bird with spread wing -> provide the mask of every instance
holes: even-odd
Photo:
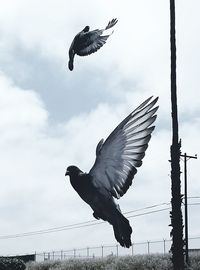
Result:
[[[140,167],[150,140],[152,131],[156,127],[152,125],[156,118],[156,112],[159,106],[155,106],[158,99],[157,97],[151,101],[152,97],[150,97],[139,106],[120,123],[108,137],[105,141],[102,139],[98,144],[96,148],[96,159],[94,164],[89,173],[85,173],[75,166],[69,166],[66,171],[65,175],[69,175],[71,184],[80,196],[94,211],[93,216],[97,219],[101,219],[110,223],[113,227],[115,237],[121,246],[129,248],[131,245],[131,237],[132,229],[128,221],[121,212],[119,205],[115,203],[114,198],[118,199],[124,195],[131,185],[134,177],[137,172],[137,167]]]
[[[79,55],[80,56],[86,56],[91,54],[95,52],[101,48],[106,42],[108,38],[113,32],[111,34],[103,35],[104,31],[109,29],[113,27],[117,22],[119,20],[115,19],[112,19],[105,28],[100,30],[98,29],[91,31],[89,31],[89,26],[87,26],[80,32],[76,35],[71,44],[69,51],[69,59],[68,66],[71,71],[73,70],[74,66],[74,58],[75,54]]]

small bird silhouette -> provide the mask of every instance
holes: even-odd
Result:
[[[103,139],[99,142],[96,148],[96,159],[94,164],[89,173],[83,173],[77,166],[69,166],[66,171],[65,175],[69,175],[71,184],[80,196],[94,211],[93,216],[97,219],[101,219],[110,223],[113,227],[115,237],[121,246],[129,248],[131,245],[131,237],[132,229],[127,219],[122,214],[119,205],[115,203],[114,198],[118,199],[124,195],[132,183],[132,181],[137,171],[136,168],[141,166],[152,132],[156,126],[151,126],[157,117],[155,114],[158,108],[154,106],[158,99],[158,97],[150,102],[152,97],[150,97],[139,106],[120,123],[108,137],[104,143]]]
[[[104,31],[109,29],[113,27],[118,21],[117,19],[112,19],[108,24],[105,29],[100,30],[98,29],[91,31],[89,31],[89,26],[87,26],[80,32],[76,35],[71,44],[69,51],[69,59],[68,66],[71,71],[73,70],[74,66],[74,58],[75,54],[79,55],[80,56],[86,56],[91,54],[95,52],[101,48],[106,42],[108,38],[113,32],[110,34],[106,35],[102,35]]]

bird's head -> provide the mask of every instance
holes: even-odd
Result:
[[[81,172],[79,168],[75,166],[72,165],[72,166],[67,167],[67,169],[65,175],[66,176],[75,176],[79,174]]]
[[[87,26],[83,29],[83,32],[88,32],[90,28],[91,27]]]

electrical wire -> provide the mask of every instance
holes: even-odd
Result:
[[[16,238],[28,236],[32,236],[37,235],[50,233],[57,232],[74,229],[77,229],[85,227],[97,225],[105,223],[105,221],[90,220],[84,222],[76,223],[68,225],[41,230],[27,232],[15,234],[6,235],[0,236],[0,238],[1,240],[6,239]],[[160,203],[162,204],[158,204],[142,208],[126,212],[122,213],[126,215],[132,213],[149,209],[161,206],[171,204],[169,203]],[[164,211],[169,209],[171,208],[166,208],[162,209],[151,211],[146,212],[134,215],[128,216],[126,217],[129,218],[137,217],[158,212]]]
[[[0,240],[6,239],[17,238],[36,235],[52,233],[69,230],[92,226],[102,224],[107,222],[105,221],[90,220],[88,221],[82,222],[56,227],[54,227],[46,229],[33,231],[15,234],[5,235],[0,236]],[[128,218],[135,218],[141,216],[152,214],[168,210],[172,209],[170,208],[172,207],[168,207],[155,210],[151,211],[145,211],[145,212],[133,215],[126,215],[132,213],[151,209],[153,208],[160,207],[166,205],[170,205],[170,203],[164,203],[156,204],[149,206],[122,213]],[[187,205],[200,205],[200,203],[191,203]],[[200,198],[200,197],[195,196],[197,197],[189,197],[192,198]]]

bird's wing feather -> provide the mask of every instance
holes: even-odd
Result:
[[[107,38],[108,40],[109,35],[107,35],[101,36],[103,32],[103,30],[99,30],[97,29],[83,34],[80,38],[81,47],[78,51],[77,49],[77,54],[80,56],[86,56],[91,54],[95,52],[101,48],[106,42]]]
[[[104,144],[102,139],[97,146],[96,153],[96,159],[94,165],[89,173],[92,177],[94,185],[98,187],[103,187],[110,191],[113,197],[119,198],[124,195],[132,183],[132,180],[137,171],[136,168],[142,165],[142,160],[145,155],[145,152],[148,146],[148,143],[151,137],[151,134],[154,129],[152,125],[156,118],[155,114],[159,106],[155,107],[154,106],[159,98],[156,98],[150,102],[151,97],[150,97],[138,107],[120,123],[104,142]]]

